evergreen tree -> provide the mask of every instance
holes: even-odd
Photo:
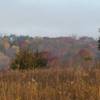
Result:
[[[100,50],[100,38],[99,36],[98,45],[98,50]]]
[[[11,67],[13,69],[21,69],[21,70],[25,69],[29,69],[42,68],[47,66],[47,61],[48,63],[47,59],[46,59],[42,56],[42,52],[40,53],[39,54],[38,49],[34,54],[31,50],[27,49],[23,48],[25,49],[20,49],[19,53],[17,54],[14,60],[12,60]]]

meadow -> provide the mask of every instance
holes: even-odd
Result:
[[[72,68],[60,68],[52,69],[54,68],[48,69],[43,69],[23,71],[17,71],[19,70],[13,71],[12,70],[6,71],[1,71],[0,74],[0,100],[100,100],[100,69],[94,68],[86,68],[88,69],[80,68],[74,68],[70,67]]]

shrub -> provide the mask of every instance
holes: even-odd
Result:
[[[11,68],[14,69],[23,69],[21,70],[26,69],[30,69],[41,68],[42,66],[42,68],[47,66],[47,61],[48,63],[47,59],[45,59],[42,55],[42,51],[40,54],[37,49],[37,52],[33,53],[31,50],[27,49],[20,49],[18,53],[16,54],[15,59],[12,60],[11,64]]]

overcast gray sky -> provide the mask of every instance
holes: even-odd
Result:
[[[100,26],[100,0],[0,0],[0,32],[8,33],[21,34],[26,34],[36,36],[62,36],[73,35],[77,35],[81,36],[82,35],[86,35],[95,37],[98,36],[98,29]]]

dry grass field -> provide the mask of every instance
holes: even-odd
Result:
[[[73,68],[69,68],[63,69],[57,68],[59,69],[43,69],[31,71],[4,71],[0,72],[0,100],[100,100],[100,69],[91,69]]]

